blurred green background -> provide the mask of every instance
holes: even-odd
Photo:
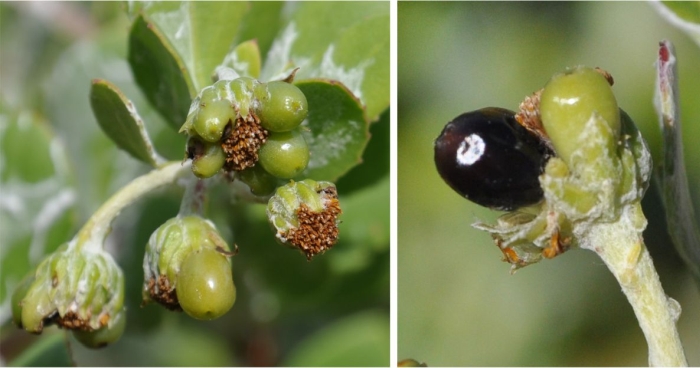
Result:
[[[678,61],[685,155],[696,212],[700,214],[700,144],[700,49],[690,38],[668,24],[647,3],[629,2],[505,2],[423,3],[398,2],[398,347],[399,359],[412,358],[432,366],[456,365],[545,366],[647,365],[646,343],[632,310],[612,275],[594,253],[577,249],[512,274],[488,234],[469,227],[475,220],[494,221],[501,213],[482,208],[458,197],[439,177],[433,165],[433,142],[447,122],[464,112],[488,106],[497,106],[516,110],[523,98],[542,87],[552,75],[576,64],[601,67],[613,74],[618,103],[635,120],[651,147],[655,163],[660,161],[660,133],[652,101],[655,73],[654,64],[660,39],[669,39],[675,44]],[[700,365],[700,291],[670,243],[656,185],[648,190],[643,206],[650,223],[644,235],[667,294],[678,301],[683,309],[678,326],[690,365]]]
[[[144,247],[152,231],[178,212],[182,190],[177,187],[157,192],[124,211],[116,221],[106,246],[124,270],[126,280],[127,332],[118,342],[102,350],[88,350],[70,338],[70,359],[78,365],[97,366],[373,366],[389,364],[389,108],[369,127],[372,137],[366,149],[364,162],[336,182],[343,212],[339,243],[329,252],[308,262],[302,254],[277,244],[266,220],[265,206],[231,202],[226,193],[213,193],[208,214],[228,241],[241,247],[232,264],[238,299],[231,311],[217,321],[195,321],[182,313],[171,313],[155,304],[140,308],[143,274],[142,263]],[[0,72],[2,76],[0,103],[0,180],[5,189],[31,191],[34,177],[17,183],[7,173],[12,170],[30,172],[38,167],[63,178],[59,184],[77,194],[46,239],[39,239],[39,252],[54,249],[69,238],[110,195],[149,168],[116,147],[99,128],[93,116],[88,99],[91,78],[104,78],[114,83],[134,102],[158,150],[170,160],[180,160],[184,154],[184,137],[171,130],[137,87],[126,59],[130,23],[123,8],[138,4],[123,2],[79,2],[17,3],[1,2],[0,7]],[[389,24],[389,3],[348,3],[340,5],[267,2],[248,4],[246,16],[256,20],[253,34],[238,35],[257,39],[264,59],[281,29],[297,11],[324,12],[329,16],[315,18],[328,28],[339,15],[347,21],[379,19]],[[31,336],[10,323],[9,299],[0,306],[0,365],[60,365],[70,363],[63,332],[55,327],[47,328],[42,336]],[[32,233],[12,238],[12,226],[23,229],[35,222],[31,215],[22,224],[7,207],[0,207],[2,276],[0,295],[7,296],[21,276],[42,256],[31,250]],[[39,194],[27,200],[33,207],[24,212],[44,209],[44,192],[57,193],[44,186]],[[7,125],[23,132],[20,141],[8,142]],[[51,165],[57,157],[68,161],[63,167]],[[389,97],[379,96],[378,106]],[[388,79],[374,82],[388,84]]]

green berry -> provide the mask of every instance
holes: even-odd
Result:
[[[608,123],[612,135],[610,141],[616,140],[619,135],[620,127],[620,115],[616,100],[609,83],[601,74],[590,68],[584,67],[576,67],[562,74],[555,75],[545,87],[540,99],[540,113],[544,127],[553,144],[557,154],[569,165],[571,161],[571,156],[581,143],[577,140],[595,112]]]
[[[253,97],[253,93],[254,85],[259,83],[250,77],[242,77],[234,80],[230,81],[230,88],[233,94],[234,103],[238,110],[239,115],[244,116],[248,116]]]
[[[219,80],[212,85],[212,86],[216,92],[219,99],[225,99],[230,100],[230,96],[231,92],[229,85],[230,81],[228,80]]]
[[[266,142],[259,150],[259,162],[266,171],[276,177],[285,179],[289,179],[294,177],[301,173],[306,167],[309,161],[309,148],[303,136],[299,130],[294,130],[289,132],[271,133]]]
[[[207,103],[201,107],[194,120],[193,125],[194,131],[204,140],[208,142],[218,142],[221,138],[226,126],[231,120],[233,117],[233,109],[230,101],[223,99]]]
[[[306,98],[302,91],[292,84],[282,81],[275,81],[259,85],[256,91],[256,96],[260,102],[259,111],[259,116],[261,120],[261,125],[266,129],[272,132],[284,132],[289,131],[298,127],[308,114],[308,106]],[[265,88],[266,94],[259,90]]]
[[[106,326],[94,331],[73,330],[74,337],[85,346],[91,348],[100,348],[117,341],[122,336],[125,329],[126,319],[125,310],[121,310]]]
[[[403,360],[398,362],[398,366],[401,367],[427,367],[426,363],[421,363],[414,359],[405,359]]]
[[[227,312],[235,303],[236,293],[231,268],[228,258],[214,249],[208,248],[203,248],[192,252],[187,256],[182,264],[177,277],[176,289],[177,297],[181,307],[187,314],[196,319],[207,320],[218,318]]]
[[[100,249],[79,248],[72,242],[65,243],[39,263],[30,286],[24,292],[25,284],[21,285],[20,290],[14,295],[15,313],[14,319],[20,318],[22,328],[31,333],[41,333],[47,323],[55,323],[64,328],[70,329],[81,328],[94,330],[102,327],[105,320],[122,310],[124,297],[124,277],[121,270],[110,254]]]
[[[25,276],[25,277],[17,286],[11,297],[12,319],[16,326],[22,328],[22,301],[27,294],[28,290],[32,285],[35,279],[34,270],[29,275]]]
[[[225,154],[219,144],[206,144],[205,142],[204,147],[203,154],[197,157],[194,157],[192,164],[192,170],[195,175],[200,178],[208,178],[219,172],[223,166],[225,161]]]
[[[221,236],[212,222],[197,215],[176,216],[162,224],[157,230],[153,232],[148,242],[143,262],[144,275],[143,298],[144,304],[154,300],[170,309],[175,309],[179,308],[176,289],[180,272],[183,264],[189,255],[202,249],[221,250],[230,253],[230,248],[226,242]]]
[[[213,85],[211,85],[202,89],[199,94],[200,102],[200,106],[202,106],[212,102],[220,99],[219,94],[216,88],[215,89]]]
[[[252,193],[258,196],[265,196],[271,194],[277,186],[277,178],[268,173],[261,165],[256,165],[239,172],[239,179],[248,185]]]

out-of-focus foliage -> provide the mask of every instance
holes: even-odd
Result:
[[[647,365],[647,347],[632,310],[612,275],[593,252],[574,250],[509,275],[509,264],[499,261],[502,256],[488,235],[468,226],[477,220],[492,222],[499,214],[461,199],[439,177],[433,164],[433,142],[447,122],[464,112],[488,106],[497,106],[516,110],[523,98],[542,87],[552,75],[574,65],[600,66],[610,72],[615,80],[614,90],[620,106],[634,119],[650,145],[656,163],[661,159],[660,132],[652,102],[655,76],[654,63],[660,39],[673,40],[679,62],[679,75],[685,154],[696,213],[700,208],[700,158],[700,147],[695,140],[700,134],[699,78],[700,49],[683,33],[669,25],[646,3],[398,3],[399,106],[398,145],[399,299],[398,333],[399,359],[412,358],[430,365],[514,366],[531,365]],[[650,223],[644,235],[667,294],[680,302],[683,309],[678,326],[690,365],[700,364],[700,314],[698,287],[671,246],[657,189],[651,186],[642,205]]]
[[[342,81],[367,109],[352,114],[362,132],[351,157],[340,156],[343,166],[323,175],[339,177],[338,192],[346,216],[340,226],[339,243],[328,253],[309,262],[303,256],[276,243],[265,216],[265,206],[231,202],[222,189],[212,194],[208,214],[231,243],[240,246],[240,252],[233,260],[238,299],[232,310],[218,321],[204,322],[151,305],[140,309],[144,247],[152,231],[177,212],[182,191],[178,187],[162,191],[125,210],[115,223],[107,244],[126,274],[127,331],[120,341],[104,349],[90,351],[52,326],[43,336],[29,336],[9,322],[9,303],[3,303],[0,312],[1,364],[70,364],[65,346],[70,346],[70,360],[79,365],[181,366],[264,365],[291,364],[388,365],[389,345],[389,142],[388,75],[389,3],[349,3],[338,7],[307,3],[168,4],[120,3],[5,3],[0,4],[0,73],[2,77],[0,100],[0,182],[2,233],[0,299],[4,301],[21,277],[45,254],[67,240],[111,194],[149,168],[126,152],[118,149],[94,119],[90,98],[91,79],[100,78],[93,103],[120,113],[100,122],[111,138],[138,135],[145,126],[157,152],[168,160],[180,160],[184,154],[184,137],[173,130],[189,107],[190,99],[208,79],[212,68],[229,57],[250,63],[249,73],[265,79],[275,77],[291,64],[303,64],[297,79],[325,77]],[[156,61],[185,65],[185,69],[155,70],[150,76],[139,69],[137,54],[149,56],[143,42],[162,42],[153,29],[130,27],[139,16],[149,19],[173,47],[165,51],[183,59],[179,63],[161,49],[151,49]],[[118,144],[143,161],[154,161],[149,145],[127,139]],[[233,11],[241,16],[218,28],[219,15]],[[28,183],[48,183],[33,197],[27,195]],[[181,19],[160,11],[173,6],[187,16]],[[123,107],[128,98],[144,124]],[[172,39],[181,25],[187,30],[186,38]],[[18,207],[8,189],[19,198],[32,206]],[[159,87],[168,86],[173,95],[159,94]],[[38,238],[31,225],[42,225]],[[241,72],[241,63],[228,65]],[[367,125],[373,137],[367,142]],[[359,336],[367,342],[352,343]],[[38,222],[34,213],[45,214]]]
[[[657,166],[657,175],[659,190],[664,204],[668,231],[679,254],[696,280],[700,283],[700,229],[691,198],[682,142],[682,120],[680,112],[680,103],[678,93],[678,79],[676,75],[676,64],[677,60],[672,45],[667,39],[659,44],[659,57],[657,63],[657,81],[655,95],[655,106],[659,115],[659,124],[663,133],[663,159]]]
[[[696,1],[655,1],[651,3],[664,18],[679,29],[685,32],[700,46],[700,1],[694,0]]]

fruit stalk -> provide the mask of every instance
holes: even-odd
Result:
[[[207,189],[212,179],[199,179],[193,178],[185,183],[185,190],[178,215],[183,217],[190,215],[201,215],[203,212],[205,203],[207,199]]]
[[[584,237],[586,240],[582,242],[582,247],[592,250],[600,256],[618,281],[634,311],[648,344],[650,366],[688,366],[676,327],[676,322],[680,314],[680,305],[665,294],[650,256],[644,244],[641,231],[647,225],[639,203],[627,208],[618,222],[594,224]]]
[[[102,248],[104,240],[111,230],[111,223],[123,209],[144,195],[165,185],[172,183],[191,168],[189,163],[183,164],[180,161],[167,163],[135,179],[116,193],[99,208],[91,217],[78,233],[75,238],[77,242],[76,246],[79,248],[85,246],[98,250]]]

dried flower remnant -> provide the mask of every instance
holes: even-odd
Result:
[[[610,86],[613,86],[614,84],[614,79],[610,73],[603,69],[599,67],[595,67],[594,70],[600,74],[606,79]]]
[[[515,118],[518,123],[540,138],[544,142],[548,144],[552,148],[547,134],[542,125],[539,110],[540,97],[543,90],[542,88],[524,99],[519,106],[519,111],[516,113]]]
[[[332,247],[336,243],[338,236],[337,219],[341,211],[336,198],[333,202],[321,213],[313,212],[307,205],[302,204],[298,210],[297,215],[299,222],[299,228],[290,230],[284,236],[292,244],[303,251],[309,260],[315,255],[324,252]]]
[[[309,179],[299,182],[292,182],[279,188],[268,204],[268,219],[277,232],[277,239],[282,243],[300,250],[310,260],[316,255],[324,252],[334,246],[338,238],[338,217],[342,213],[337,196],[337,191],[333,184],[328,182],[316,182]]]
[[[225,129],[221,144],[226,156],[224,167],[225,171],[242,171],[247,168],[255,166],[259,158],[258,153],[261,146],[266,142],[269,132],[260,125],[260,120],[253,112],[245,116],[239,116],[235,121],[235,126],[229,124]]]
[[[165,275],[160,275],[156,278],[150,278],[147,282],[147,290],[151,299],[156,301],[167,309],[177,311],[182,310],[178,301],[175,288],[170,286],[168,279]],[[142,306],[146,304],[144,299]]]

